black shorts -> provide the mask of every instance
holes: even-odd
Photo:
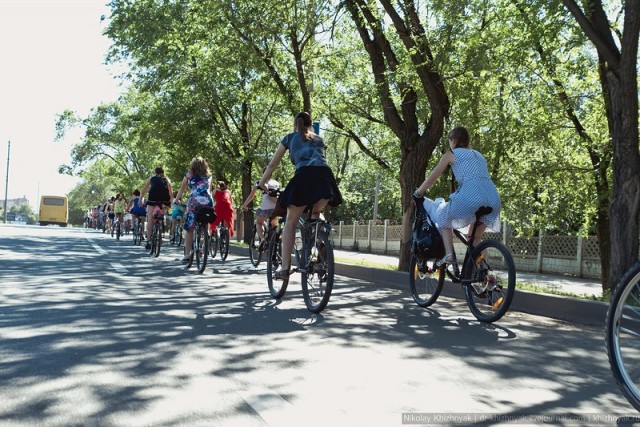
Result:
[[[166,206],[170,206],[171,202],[169,201],[148,201],[145,203],[149,206],[161,206],[159,207]]]
[[[113,219],[115,218],[115,214],[113,213],[109,213],[108,216],[109,219]]]

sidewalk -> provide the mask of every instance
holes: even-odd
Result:
[[[580,296],[591,296],[602,297],[602,285],[598,280],[579,278],[567,275],[556,275],[529,273],[517,271],[517,282],[549,289],[553,291],[559,291],[568,292]],[[356,263],[361,262],[384,265],[389,265],[397,267],[399,260],[398,256],[390,256],[339,250],[334,250],[335,257],[340,260],[352,260]]]

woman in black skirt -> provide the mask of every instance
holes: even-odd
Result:
[[[296,173],[284,190],[278,202],[287,212],[286,222],[282,237],[283,264],[275,273],[275,279],[283,279],[289,276],[290,271],[291,255],[296,227],[300,217],[309,206],[312,210],[312,218],[319,218],[322,211],[326,205],[337,206],[342,203],[342,197],[332,171],[328,165],[325,156],[326,145],[322,139],[313,132],[311,116],[306,112],[300,112],[294,118],[294,132],[285,136],[282,140],[259,183],[259,187],[266,188],[266,184],[281,161],[285,153],[289,150],[290,159],[296,168]]]

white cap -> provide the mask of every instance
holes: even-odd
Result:
[[[268,181],[267,185],[268,189],[275,190],[279,189],[279,182],[275,180],[272,179]]]

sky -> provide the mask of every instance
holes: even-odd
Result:
[[[79,143],[83,133],[79,129],[71,133],[62,141],[54,142],[56,116],[67,109],[75,111],[80,117],[86,117],[92,108],[117,99],[121,89],[113,69],[103,63],[111,40],[101,34],[107,25],[99,19],[108,13],[107,0],[0,0],[0,200],[4,200],[5,191],[8,199],[26,196],[32,206],[36,209],[41,195],[65,195],[79,182],[77,178],[58,174],[58,166],[70,162],[70,151],[73,145]],[[5,185],[7,174],[7,157],[9,153],[8,190]]]

